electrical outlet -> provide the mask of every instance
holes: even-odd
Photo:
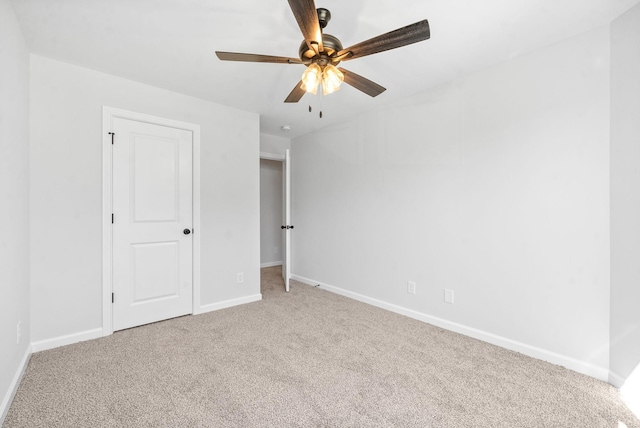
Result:
[[[18,322],[17,325],[16,332],[17,334],[16,339],[16,343],[18,344],[20,343],[21,331],[21,322]]]
[[[453,304],[454,302],[454,291],[450,289],[444,289],[444,299],[446,303]]]
[[[407,284],[407,292],[411,294],[416,294],[416,283],[412,281],[408,281]]]
[[[240,284],[244,282],[244,275],[241,271],[240,273],[237,273],[237,283]]]

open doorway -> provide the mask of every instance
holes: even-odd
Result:
[[[295,227],[291,224],[291,161],[290,150],[286,149],[284,155],[274,155],[260,152],[261,194],[261,217],[264,223],[261,220],[261,250],[264,249],[264,253],[261,252],[261,268],[275,267],[279,266],[284,282],[285,292],[290,292],[291,264],[291,233]],[[275,234],[279,231],[279,239]],[[276,161],[271,164],[267,161]]]
[[[273,156],[265,156],[261,154],[260,165],[260,252],[261,274],[261,293],[264,299],[285,291],[285,282],[283,277],[285,258],[285,233],[282,228],[284,220],[285,200],[285,171],[284,167],[285,157]]]
[[[284,201],[283,200],[283,161],[260,158],[260,258],[261,268],[280,266],[283,264],[284,246],[282,227]]]

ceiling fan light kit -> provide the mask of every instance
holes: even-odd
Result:
[[[304,72],[301,79],[301,88],[308,92],[308,93],[317,94],[317,89],[320,84],[322,85],[322,90],[323,96],[337,91],[344,80],[344,74],[334,66],[330,64],[325,65],[323,68],[316,63],[311,63]]]
[[[326,27],[331,18],[331,12],[324,8],[316,8],[313,0],[287,0],[304,38],[299,49],[299,59],[266,55],[215,51],[218,58],[227,61],[259,62],[289,64],[301,64],[307,66],[300,81],[284,101],[290,103],[298,102],[306,92],[316,94],[318,86],[322,85],[322,91],[324,95],[337,91],[343,82],[373,97],[385,91],[384,87],[359,75],[336,66],[341,62],[419,42],[430,38],[430,29],[428,21],[424,20],[375,37],[344,49],[339,39],[329,34],[323,34],[322,30]]]

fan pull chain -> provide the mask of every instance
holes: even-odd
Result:
[[[322,119],[323,115],[322,111],[320,109],[319,114],[319,118]],[[312,106],[310,105],[309,105],[308,110],[311,114],[312,110]]]

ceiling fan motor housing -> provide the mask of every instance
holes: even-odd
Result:
[[[338,38],[329,34],[322,34],[322,42],[324,50],[317,55],[314,50],[309,48],[305,40],[302,41],[299,50],[299,56],[302,61],[307,62],[311,61],[323,66],[331,63],[335,65],[341,61],[332,61],[331,56],[343,49],[342,44]]]

